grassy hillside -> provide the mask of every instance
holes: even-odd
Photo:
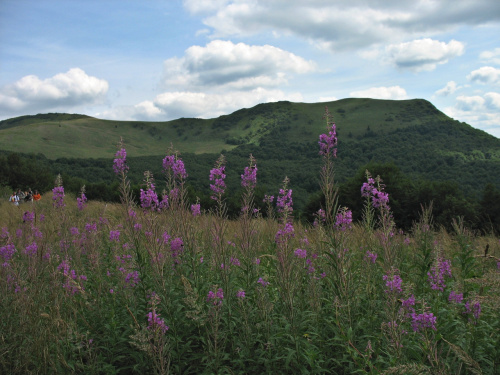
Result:
[[[232,150],[236,145],[249,144],[259,145],[274,129],[286,129],[286,140],[292,142],[307,143],[315,141],[326,125],[321,118],[326,104],[334,117],[340,135],[351,138],[362,137],[368,130],[375,133],[392,131],[419,125],[446,121],[449,119],[428,102],[420,100],[397,101],[365,99],[345,99],[333,102],[308,104],[284,102],[261,104],[249,109],[242,109],[231,114],[208,120],[185,118],[164,122],[117,121],[102,120],[82,115],[50,114],[31,116],[25,116],[0,122],[0,150],[27,153],[41,153],[51,159],[63,157],[84,158],[111,158],[115,151],[116,144],[120,137],[124,138],[130,156],[141,156],[162,155],[172,142],[181,152],[204,153],[218,153],[224,150]]]

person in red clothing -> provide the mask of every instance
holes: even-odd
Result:
[[[35,192],[33,196],[33,200],[36,201],[40,200],[41,198],[41,196],[37,190],[35,190]]]

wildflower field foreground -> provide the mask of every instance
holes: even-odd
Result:
[[[274,196],[266,196],[267,212],[255,211],[253,194],[257,181],[257,161],[252,156],[240,179],[244,189],[239,220],[228,220],[225,213],[225,158],[221,155],[207,176],[217,208],[207,212],[196,202],[187,202],[184,182],[187,174],[179,154],[172,150],[163,159],[164,178],[156,180],[146,171],[144,185],[136,204],[127,180],[126,146],[120,145],[112,167],[120,181],[121,205],[87,201],[84,189],[78,197],[65,195],[63,181],[57,180],[51,196],[47,193],[41,201],[12,206],[2,202],[0,218],[0,373],[18,374],[364,374],[500,374],[500,244],[498,236],[473,234],[457,217],[451,233],[432,225],[432,207],[423,207],[420,219],[407,234],[398,229],[391,216],[390,197],[385,193],[381,178],[369,176],[359,191],[365,203],[362,222],[353,223],[350,209],[338,205],[333,177],[336,148],[335,125],[327,120],[327,133],[320,136],[319,145],[323,161],[320,184],[326,199],[313,226],[293,222],[293,182],[285,178],[282,189]]]

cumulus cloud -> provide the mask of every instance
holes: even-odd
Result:
[[[445,0],[439,1],[417,0],[409,2],[393,0],[382,1],[350,0],[329,1],[323,0],[313,0],[306,2],[298,2],[279,0],[246,0],[218,1],[215,7],[206,1],[186,0],[183,4],[189,12],[206,14],[203,23],[213,30],[212,36],[219,38],[231,35],[249,35],[262,32],[272,32],[276,35],[296,35],[317,45],[334,50],[350,50],[361,47],[365,47],[382,42],[402,40],[415,35],[429,36],[464,25],[474,25],[500,20],[500,2],[488,0],[464,1]]]
[[[460,88],[454,81],[449,81],[444,88],[440,89],[435,92],[436,95],[441,96],[448,96],[456,92],[456,90]]]
[[[485,51],[480,54],[480,59],[484,61],[485,62],[500,65],[500,48],[495,48],[494,50],[490,51]]]
[[[65,73],[60,73],[52,77],[43,80],[34,75],[29,75],[24,77],[12,84],[7,85],[0,89],[0,108],[8,112],[15,112],[27,109],[31,110],[41,108],[45,109],[62,108],[68,108],[81,105],[97,103],[103,100],[108,90],[108,84],[106,80],[101,79],[87,75],[82,69],[77,68],[73,68]]]
[[[222,94],[195,92],[184,91],[174,92],[167,92],[160,94],[152,101],[147,101],[135,106],[129,106],[117,108],[104,112],[98,115],[111,119],[144,120],[171,120],[183,117],[213,118],[225,114],[230,113],[236,110],[247,107],[251,107],[263,102],[273,102],[282,100],[297,101],[302,101],[302,96],[298,93],[287,94],[279,90],[270,90],[258,88],[253,90],[240,92],[227,92]]]
[[[456,98],[455,106],[445,108],[443,112],[451,117],[467,123],[473,126],[486,131],[491,134],[499,138],[500,138],[500,93],[490,92],[482,96],[477,95],[471,96],[460,96]]]
[[[204,47],[198,46],[192,46],[186,50],[184,57],[180,58],[172,58],[165,61],[165,85],[170,88],[207,88],[222,87],[243,90],[250,90],[260,87],[275,87],[287,82],[287,75],[291,73],[301,74],[315,70],[315,64],[287,51],[269,45],[253,46],[242,43],[235,44],[230,41],[214,40]]]
[[[409,69],[417,72],[425,70],[427,71],[434,70],[438,64],[445,64],[452,58],[462,55],[464,52],[464,45],[460,42],[452,40],[448,43],[442,42],[426,38],[398,44],[393,44],[386,47],[386,52],[390,61],[396,66],[401,69]]]
[[[471,72],[467,77],[468,80],[479,83],[486,84],[500,84],[500,70],[489,66],[485,66]]]
[[[407,99],[408,97],[405,89],[404,89],[399,86],[393,86],[389,87],[374,87],[364,90],[351,92],[350,97],[366,98],[381,99],[389,99],[398,100]]]
[[[490,109],[495,109],[500,111],[500,93],[494,92],[489,92],[484,95],[485,101],[486,106]],[[500,127],[500,123],[499,121],[499,125]]]
[[[484,109],[485,99],[480,96],[465,96],[461,95],[463,96],[458,96],[456,99],[456,107],[461,110],[464,111],[479,111]]]

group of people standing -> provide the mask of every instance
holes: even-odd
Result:
[[[18,188],[18,192],[14,191],[12,195],[10,196],[9,201],[13,203],[14,205],[19,206],[20,203],[25,202],[30,202],[37,201],[41,199],[41,196],[37,190],[36,189],[34,194],[30,188],[29,190],[24,192],[19,189]]]

